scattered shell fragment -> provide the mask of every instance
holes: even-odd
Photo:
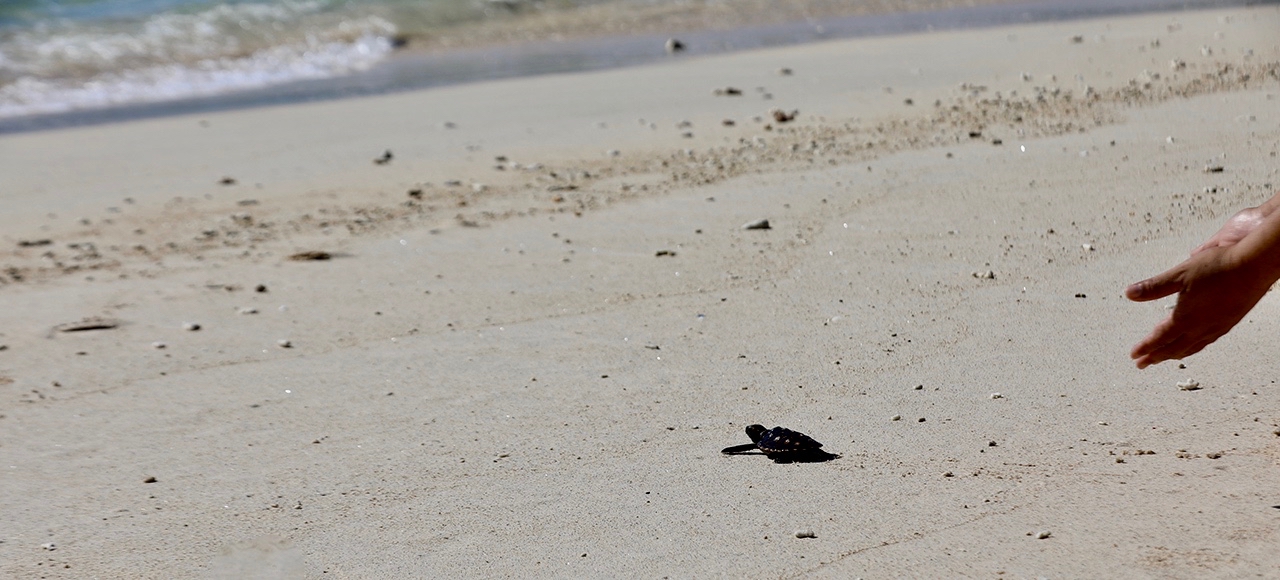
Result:
[[[669,38],[665,43],[665,49],[668,54],[673,54],[684,51],[686,47],[680,40],[673,38]]]
[[[290,340],[285,339],[281,339],[277,341],[277,346],[281,348],[292,348],[293,346]]]
[[[156,341],[151,343],[152,348],[157,350],[161,350],[167,348],[167,344],[161,341]]]
[[[776,122],[780,124],[789,122],[795,119],[798,114],[798,110],[794,110],[790,112],[775,108],[770,111],[770,114],[774,120]]]
[[[373,162],[378,165],[385,165],[389,163],[394,157],[392,151],[388,149],[379,157],[374,159]]]
[[[794,532],[794,536],[799,539],[808,538],[816,538],[816,534],[814,531],[806,529],[799,529]]]
[[[329,260],[333,257],[330,253],[322,251],[305,251],[290,255],[287,259],[294,261],[322,261]]]
[[[902,419],[901,415],[895,415],[891,417],[891,421],[899,421]]]
[[[998,399],[1002,399],[1005,397],[1000,393],[998,392],[994,392],[990,394],[990,398],[994,400]]]
[[[1204,169],[1204,173],[1221,173],[1224,171],[1224,167],[1221,165],[1206,165]]]
[[[1051,537],[1052,533],[1047,530],[1043,530],[1036,532],[1034,537],[1037,539],[1046,539]]]
[[[54,327],[54,332],[59,332],[66,333],[113,329],[121,326],[121,321],[102,317],[89,317],[76,322],[62,324]]]
[[[772,228],[768,219],[757,219],[746,223],[741,226],[743,230],[768,230]]]
[[[1186,63],[1180,59],[1174,59],[1170,60],[1169,65],[1170,69],[1175,71],[1182,70],[1186,68]]]
[[[41,548],[47,551],[52,551],[56,550],[56,544],[52,542],[48,542],[40,545]]]
[[[243,307],[238,309],[238,313],[244,315],[249,315],[256,314],[260,311],[254,307]]]
[[[1095,249],[1093,245],[1089,243],[1086,243],[1082,244],[1082,249],[1086,251],[1094,251]]]
[[[1188,380],[1181,381],[1177,383],[1177,386],[1180,390],[1189,391],[1199,390],[1201,387],[1199,382],[1192,379],[1186,379]]]
[[[183,330],[190,331],[199,331],[202,327],[200,324],[192,322],[184,322],[182,326]]]
[[[985,272],[976,271],[972,273],[972,277],[980,279],[991,279],[993,280],[997,277],[994,271],[989,270]]]

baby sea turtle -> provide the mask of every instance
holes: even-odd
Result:
[[[733,446],[721,450],[725,454],[742,454],[758,450],[777,463],[829,461],[839,456],[821,450],[822,444],[805,434],[779,426],[767,430],[763,425],[754,424],[746,427],[745,432],[752,441],[751,444]]]

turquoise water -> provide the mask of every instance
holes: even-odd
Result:
[[[629,65],[664,57],[661,39],[617,35],[617,30],[636,33],[624,23],[668,9],[722,9],[751,8],[777,13],[798,6],[841,7],[841,0],[591,0],[0,0],[0,132],[128,117],[372,93],[498,77]],[[737,31],[681,32],[694,54],[853,36],[1152,10],[1268,3],[1272,0],[1026,0],[926,13],[909,13],[913,0],[880,3],[889,13],[786,24],[755,22],[750,16],[733,19]],[[479,55],[472,49],[420,52],[396,50],[412,39],[412,44],[458,32],[464,39],[485,25],[520,22],[543,15],[562,15],[592,10],[596,29],[583,29],[583,36],[613,35],[586,42],[525,38],[521,47]],[[843,5],[854,10],[862,3],[850,0]]]
[[[366,70],[387,57],[405,33],[421,34],[455,25],[509,15],[513,5],[486,0],[249,0],[216,2],[205,0],[11,0],[0,2],[0,118],[197,97],[259,88],[293,81],[329,78]],[[556,6],[580,4],[591,0],[557,0]]]

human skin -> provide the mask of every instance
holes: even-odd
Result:
[[[1155,326],[1151,333],[1134,346],[1130,354],[1139,369],[1168,360],[1179,359],[1195,354],[1227,333],[1245,316],[1280,277],[1280,210],[1280,194],[1259,206],[1240,211],[1227,221],[1221,229],[1193,251],[1187,260],[1160,274],[1129,286],[1124,293],[1131,300],[1143,302],[1178,294],[1177,302],[1170,316]]]

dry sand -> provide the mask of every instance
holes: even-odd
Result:
[[[1274,354],[1280,344],[1280,302],[1270,296],[1231,334],[1194,358],[1137,372],[1125,355],[1170,303],[1129,304],[1120,289],[1179,260],[1232,213],[1272,195],[1280,166],[1280,10],[1273,6],[826,43],[589,74],[523,79],[372,98],[0,137],[0,398],[0,576],[9,577],[931,577],[1272,577],[1280,567],[1280,391]],[[746,440],[742,427],[756,422],[802,430],[842,456],[833,462],[783,465],[718,451]],[[772,107],[800,113],[784,125],[771,120]],[[68,331],[89,317],[114,328]],[[330,260],[289,260],[303,251],[329,252]],[[772,230],[740,229],[765,217]]]

